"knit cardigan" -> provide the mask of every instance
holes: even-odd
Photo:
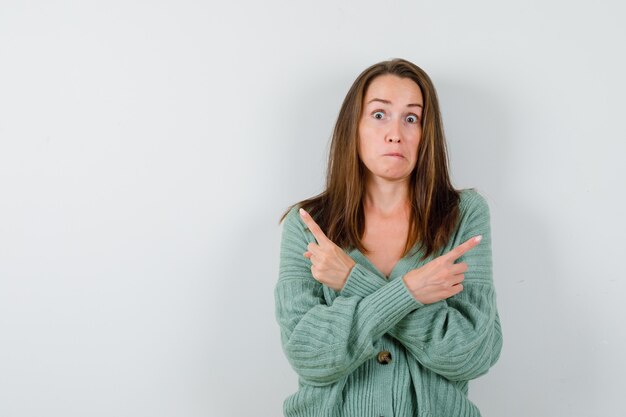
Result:
[[[481,417],[478,407],[468,399],[468,381],[485,374],[499,358],[503,341],[492,274],[492,257],[489,207],[485,199],[474,189],[460,190],[460,215],[455,229],[446,246],[423,261],[419,261],[423,249],[418,250],[418,244],[395,265],[388,280],[358,249],[345,250],[356,262],[341,290],[336,291],[314,279],[311,273],[311,261],[303,256],[309,242],[317,242],[301,219],[296,206],[289,211],[283,223],[278,280],[274,289],[276,319],[279,325],[282,347],[288,361],[298,376],[298,390],[286,398],[282,406],[285,417],[410,417]],[[467,263],[462,292],[433,304],[422,304],[412,296],[402,278],[408,271],[418,268],[476,235],[484,236],[480,243],[455,261]],[[378,353],[387,350],[391,359],[386,362],[377,360]]]

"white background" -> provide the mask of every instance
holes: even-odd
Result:
[[[322,191],[331,131],[343,98],[356,75],[373,63],[398,56],[416,63],[430,75],[439,94],[449,148],[453,183],[457,188],[474,187],[489,201],[492,217],[494,274],[504,335],[502,358],[488,374],[470,383],[470,397],[487,417],[622,416],[625,385],[624,276],[625,91],[625,7],[620,1],[319,1],[309,2],[268,0],[263,2],[137,1],[25,1],[0,3],[0,411],[2,417],[51,416],[282,416],[282,401],[297,389],[297,380],[282,351],[274,311],[273,289],[278,276],[280,233],[278,219],[287,206]]]

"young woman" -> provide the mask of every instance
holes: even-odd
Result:
[[[417,416],[440,417],[480,416],[480,411],[468,398],[468,381],[486,373],[499,357],[502,346],[502,336],[492,275],[490,216],[487,201],[474,189],[454,190],[449,179],[446,146],[436,91],[429,77],[421,68],[401,58],[374,64],[359,75],[344,99],[333,134],[329,157],[326,188],[321,194],[292,205],[282,217],[283,225],[278,282],[275,288],[276,314],[285,355],[299,377],[299,389],[284,401],[284,416],[343,416],[366,417]]]

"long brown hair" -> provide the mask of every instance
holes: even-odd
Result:
[[[325,191],[313,197],[291,205],[280,218],[279,225],[294,206],[303,207],[314,219],[331,241],[343,248],[356,248],[363,254],[368,253],[361,240],[364,233],[365,223],[363,202],[365,193],[365,168],[358,155],[358,125],[361,118],[363,101],[369,85],[376,77],[386,74],[390,74],[413,80],[420,87],[424,101],[422,120],[422,136],[419,144],[416,165],[410,177],[409,194],[411,205],[409,232],[402,257],[406,256],[417,241],[421,242],[419,249],[425,249],[422,261],[445,246],[455,227],[459,211],[460,194],[451,184],[448,171],[448,158],[442,120],[435,88],[426,72],[411,62],[398,58],[375,64],[364,70],[353,83],[342,104],[333,133],[328,160]]]

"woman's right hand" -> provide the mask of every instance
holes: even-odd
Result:
[[[419,268],[410,271],[404,275],[403,279],[407,287],[416,300],[424,304],[431,304],[450,297],[457,294],[463,290],[463,286],[461,283],[464,279],[464,274],[467,270],[467,264],[463,262],[457,264],[453,263],[464,254],[479,244],[482,236],[475,236],[454,248],[445,254],[436,258]]]

